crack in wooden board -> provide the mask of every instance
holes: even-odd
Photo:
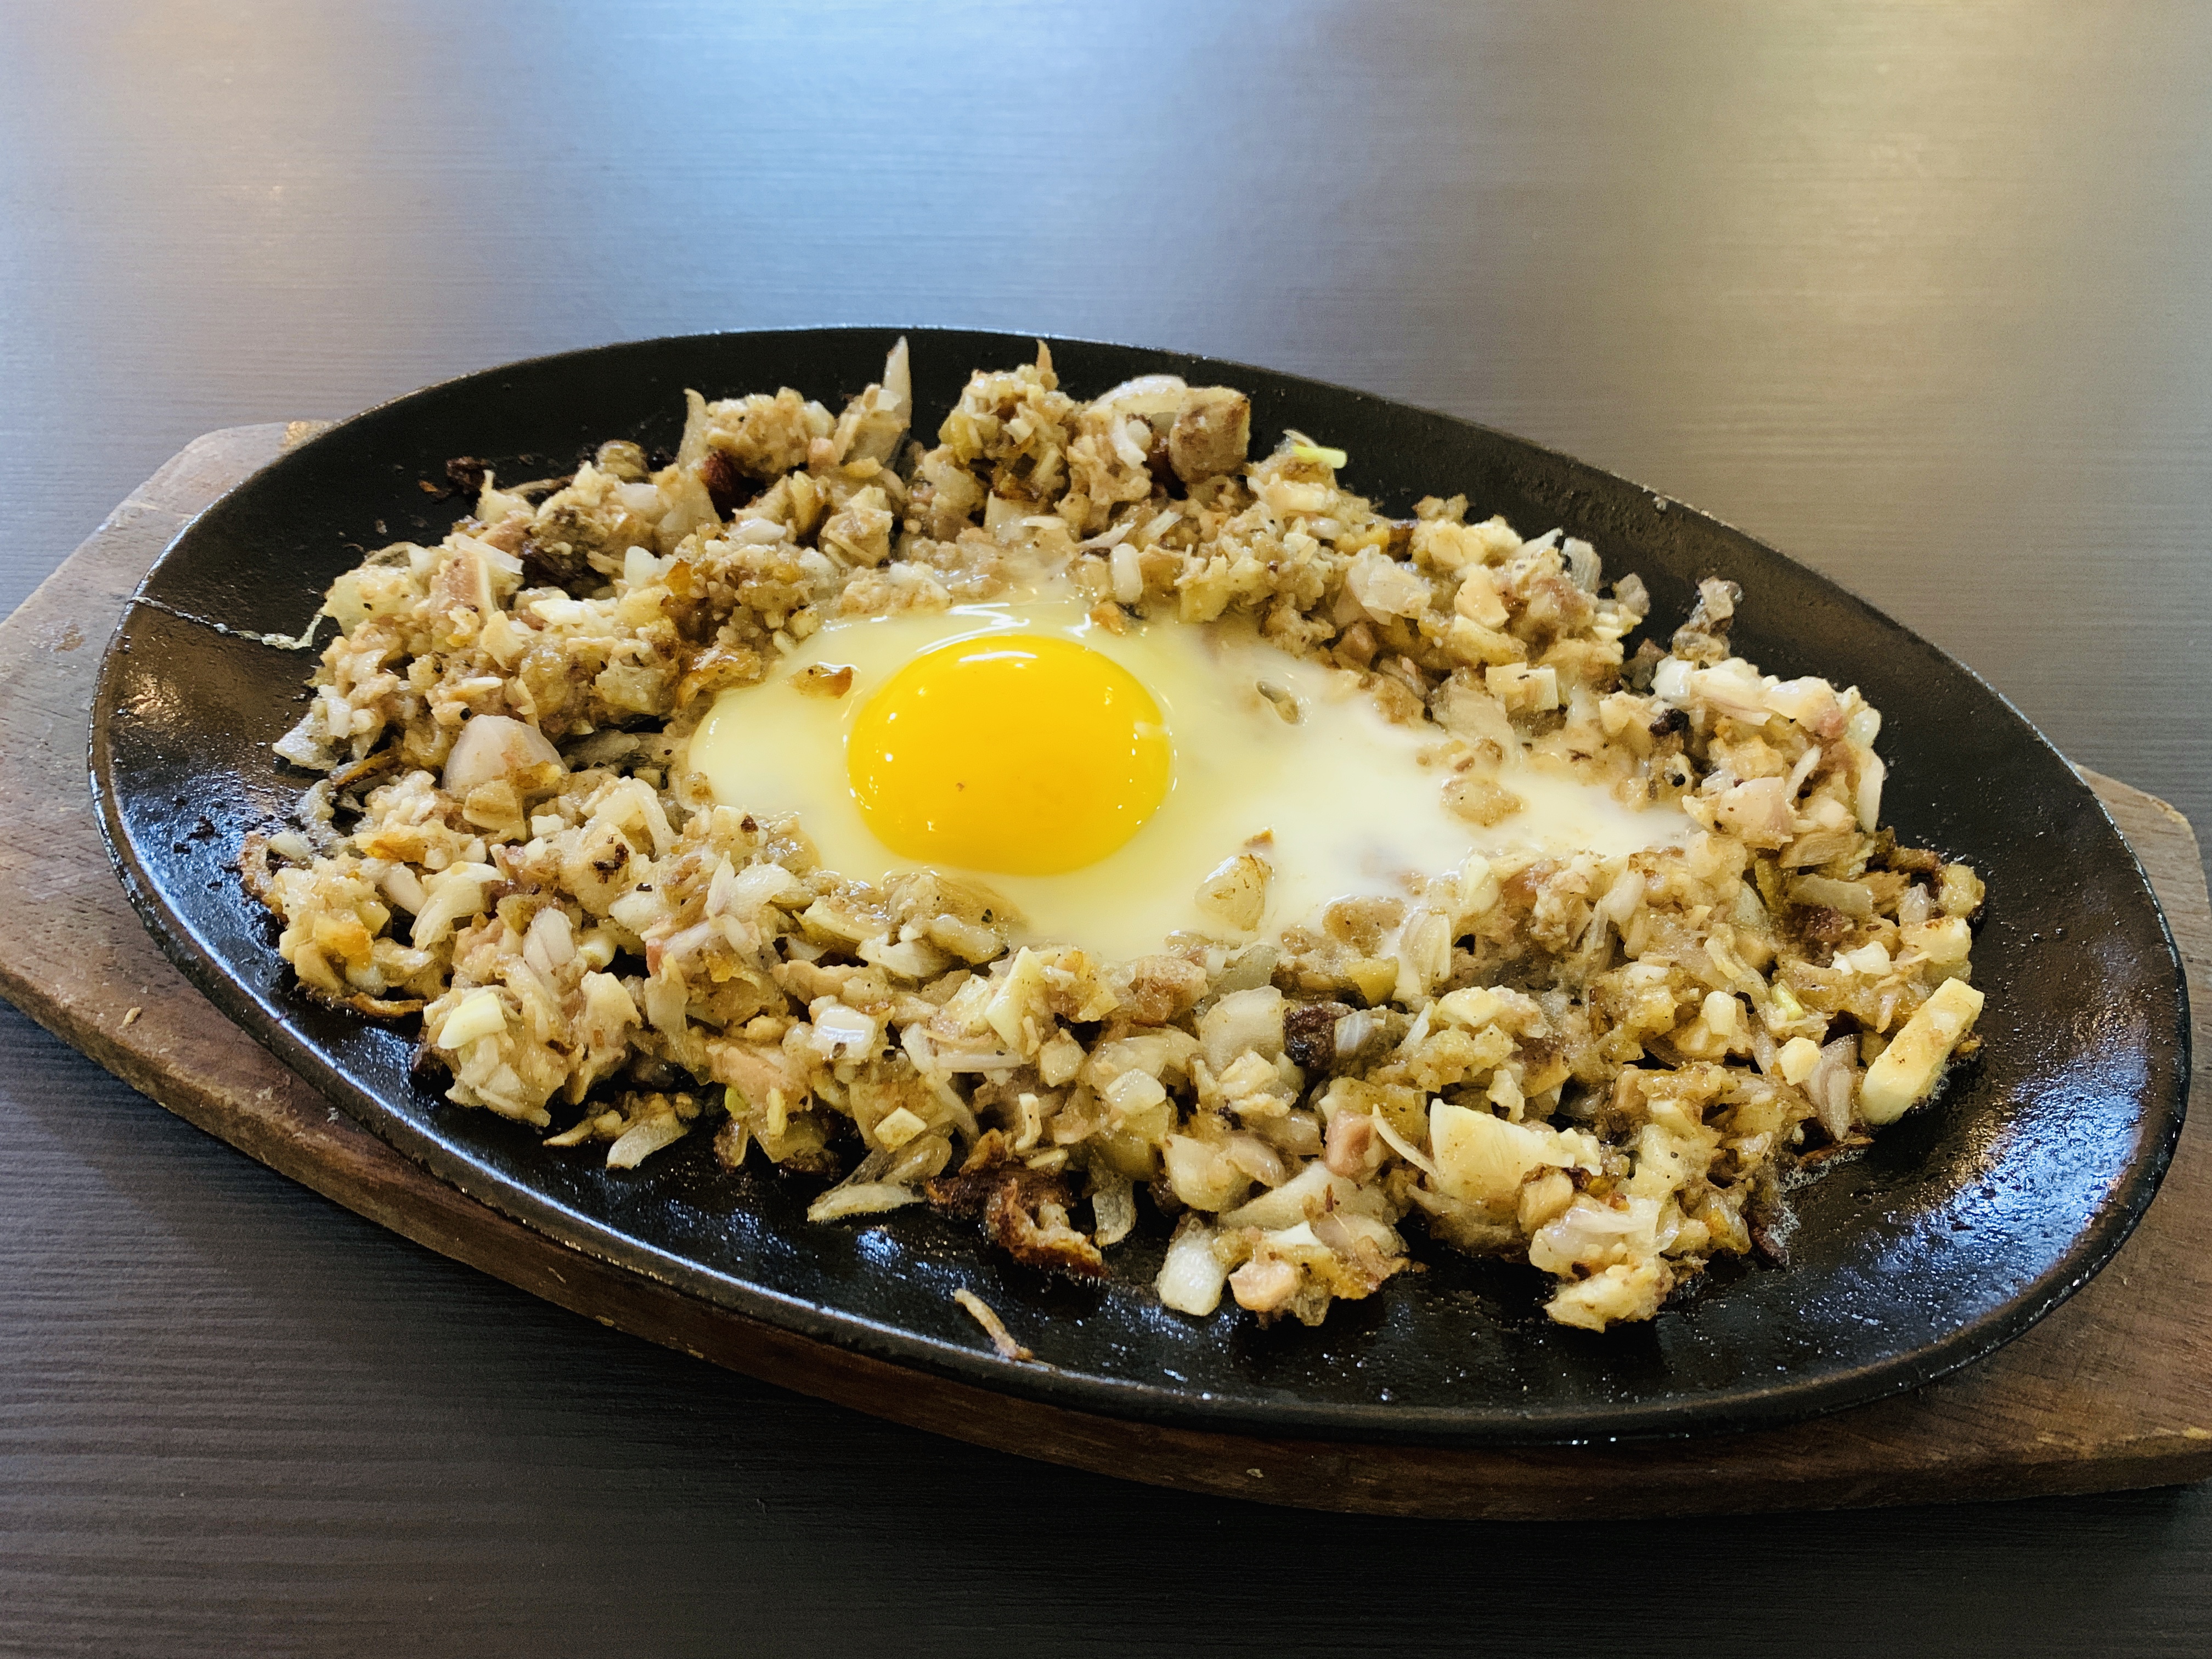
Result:
[[[2097,1280],[1988,1360],[1914,1394],[1778,1430],[1653,1443],[1473,1450],[1253,1439],[1088,1416],[936,1378],[793,1336],[604,1264],[526,1229],[428,1176],[348,1118],[208,1004],[162,956],[123,895],[98,836],[85,780],[87,714],[100,657],[130,593],[161,549],[193,515],[317,422],[227,428],[195,441],[147,482],[0,627],[0,994],[157,1103],[261,1162],[408,1238],[601,1322],[785,1387],[965,1441],[1143,1481],[1319,1509],[1488,1518],[1631,1516],[1951,1501],[2160,1486],[2212,1477],[2212,1117],[2191,1115],[2162,1189],[2136,1235]],[[2150,874],[2186,962],[2193,1008],[2212,1008],[2212,916],[2193,832],[2178,811],[2129,786],[2087,774]],[[2199,1023],[2196,1079],[2212,1067]]]

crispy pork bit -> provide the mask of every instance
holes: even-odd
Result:
[[[701,482],[705,485],[716,513],[724,518],[729,517],[736,507],[756,493],[727,453],[720,449],[708,450],[697,465]]]
[[[1284,1050],[1292,1062],[1309,1073],[1326,1073],[1335,1064],[1338,1022],[1353,1012],[1348,1006],[1337,1002],[1302,1003],[1287,1010],[1284,1017]]]
[[[1250,404],[1243,395],[1224,387],[1192,389],[1182,399],[1168,440],[1170,463],[1176,476],[1188,484],[1236,471],[1244,465],[1250,436]]]
[[[452,485],[472,497],[483,489],[489,469],[487,462],[472,455],[450,458],[445,465],[445,472]]]
[[[1106,1269],[1102,1254],[1090,1238],[1070,1224],[1067,1212],[1072,1200],[1063,1177],[1018,1164],[999,1164],[932,1180],[924,1188],[933,1205],[957,1214],[979,1216],[991,1241],[1027,1266],[1088,1278],[1102,1277]]]

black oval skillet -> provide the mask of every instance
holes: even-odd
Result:
[[[2190,1060],[2182,969],[2145,876],[2093,793],[2030,724],[1975,674],[1842,588],[1715,520],[1527,441],[1373,396],[1239,364],[1084,341],[1051,343],[1063,385],[1080,397],[1147,371],[1243,387],[1254,399],[1255,445],[1291,427],[1349,451],[1348,484],[1401,511],[1421,495],[1459,492],[1530,534],[1556,526],[1595,543],[1609,572],[1644,577],[1660,637],[1687,612],[1696,578],[1716,574],[1742,584],[1737,647],[1768,672],[1857,684],[1886,715],[1887,812],[1903,840],[1972,861],[1991,896],[1975,952],[1986,1044],[1937,1103],[1798,1194],[1786,1266],[1720,1267],[1649,1323],[1595,1335],[1546,1321],[1534,1272],[1429,1249],[1434,1267],[1332,1312],[1324,1327],[1259,1329],[1230,1307],[1205,1322],[1168,1313],[1151,1294],[1164,1231],[1151,1224],[1115,1251],[1116,1279],[1096,1288],[1042,1279],[985,1251],[966,1225],[909,1208],[872,1225],[806,1224],[807,1182],[717,1167],[702,1133],[624,1173],[589,1148],[561,1153],[491,1114],[449,1106],[410,1076],[410,1036],[302,996],[276,954],[272,921],[234,877],[242,836],[279,821],[306,782],[268,747],[298,716],[310,658],[254,637],[299,631],[333,578],[387,540],[439,538],[467,502],[426,495],[453,456],[488,457],[508,479],[562,472],[605,437],[673,446],[687,386],[716,397],[791,385],[832,405],[874,378],[897,330],[836,328],[647,340],[519,363],[425,389],[356,416],[271,464],[180,533],[133,598],[106,660],[93,713],[92,775],[100,820],[125,885],[162,947],[217,1005],[372,1130],[445,1181],[566,1243],[746,1315],[850,1350],[1085,1411],[1261,1434],[1469,1443],[1611,1439],[1766,1425],[1909,1389],[1988,1353],[2045,1315],[2106,1262],[2151,1200],[2181,1124]],[[1029,336],[910,329],[920,432],[930,431],[969,372],[1032,356]],[[949,1296],[965,1285],[999,1310],[1045,1364],[1000,1360]]]

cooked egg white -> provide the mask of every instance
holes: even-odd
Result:
[[[1438,772],[1421,761],[1436,732],[1390,722],[1349,674],[1291,658],[1247,631],[1159,622],[1117,635],[1091,624],[1081,600],[1051,596],[923,615],[832,621],[781,659],[762,684],[724,692],[692,739],[689,765],[706,775],[719,803],[756,813],[796,812],[827,867],[866,881],[923,865],[965,872],[1000,893],[1020,912],[1025,937],[1074,943],[1112,958],[1146,953],[1178,930],[1222,935],[1195,896],[1209,873],[1249,846],[1273,867],[1260,933],[1306,921],[1337,896],[1404,894],[1407,878],[1450,871],[1473,850],[1595,851],[1608,856],[1685,838],[1693,827],[1679,811],[1632,811],[1595,787],[1516,767],[1501,779],[1526,805],[1497,826],[1479,830],[1444,809]]]

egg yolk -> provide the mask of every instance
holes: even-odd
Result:
[[[1141,683],[1112,659],[1070,641],[1027,635],[999,635],[950,642],[906,663],[860,710],[847,740],[847,770],[861,814],[878,839],[902,856],[981,871],[1025,875],[1060,873],[1093,864],[1126,844],[1161,803],[1170,785],[1173,752],[1159,709]]]

